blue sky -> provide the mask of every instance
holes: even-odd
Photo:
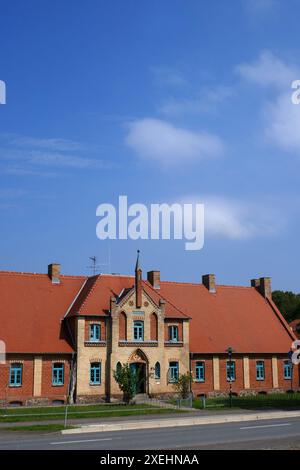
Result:
[[[45,272],[48,262],[61,262],[63,273],[88,274],[89,256],[97,255],[99,263],[106,263],[111,250],[111,272],[132,273],[137,248],[141,249],[143,271],[154,268],[161,270],[163,279],[199,282],[203,273],[214,272],[219,283],[248,285],[250,278],[265,275],[272,276],[274,288],[299,291],[299,233],[300,107],[291,103],[291,81],[300,79],[299,26],[300,4],[295,0],[232,0],[228,1],[180,0],[116,0],[112,1],[22,0],[0,1],[0,79],[6,82],[8,103],[0,106],[0,206],[1,228],[0,269]],[[205,246],[202,251],[185,252],[183,241],[100,241],[96,236],[96,207],[103,202],[116,204],[121,194],[128,195],[129,203],[204,202],[206,210]]]

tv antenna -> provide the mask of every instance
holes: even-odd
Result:
[[[98,270],[99,273],[99,268],[102,266],[108,267],[108,271],[110,274],[110,264],[111,266],[110,257],[110,246],[108,249],[108,262],[106,263],[97,263],[97,258],[95,255],[88,258],[91,260],[92,264],[89,266],[86,267],[92,271],[92,275],[96,275]]]

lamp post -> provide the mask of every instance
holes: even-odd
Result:
[[[293,361],[292,363],[293,350],[291,349],[288,354],[288,358],[290,367],[290,379],[291,393],[293,390]]]
[[[228,347],[226,351],[228,355],[229,359],[229,378],[230,390],[229,394],[230,400],[230,408],[232,408],[232,355],[234,351],[232,347]]]

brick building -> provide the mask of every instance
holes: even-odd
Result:
[[[287,355],[295,336],[272,301],[270,278],[252,279],[250,287],[225,286],[217,285],[213,274],[202,276],[202,283],[183,283],[160,281],[160,271],[147,272],[147,280],[142,280],[142,271],[137,260],[134,276],[109,275],[81,276],[64,276],[60,274],[60,264],[49,265],[47,274],[0,272],[0,338],[6,345],[6,363],[0,365],[0,403],[21,403],[25,404],[65,402],[70,395],[78,402],[92,402],[120,396],[120,390],[112,374],[120,364],[129,363],[140,376],[136,392],[159,396],[174,393],[173,383],[179,375],[190,370],[193,376],[192,389],[194,395],[215,395],[228,393],[230,382],[234,393],[241,394],[261,393],[299,389],[298,368],[291,369]],[[232,348],[231,356],[228,348]]]

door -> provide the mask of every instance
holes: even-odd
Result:
[[[133,371],[137,378],[136,389],[136,394],[141,394],[146,392],[146,365],[143,363],[131,363],[130,366],[131,370]]]

